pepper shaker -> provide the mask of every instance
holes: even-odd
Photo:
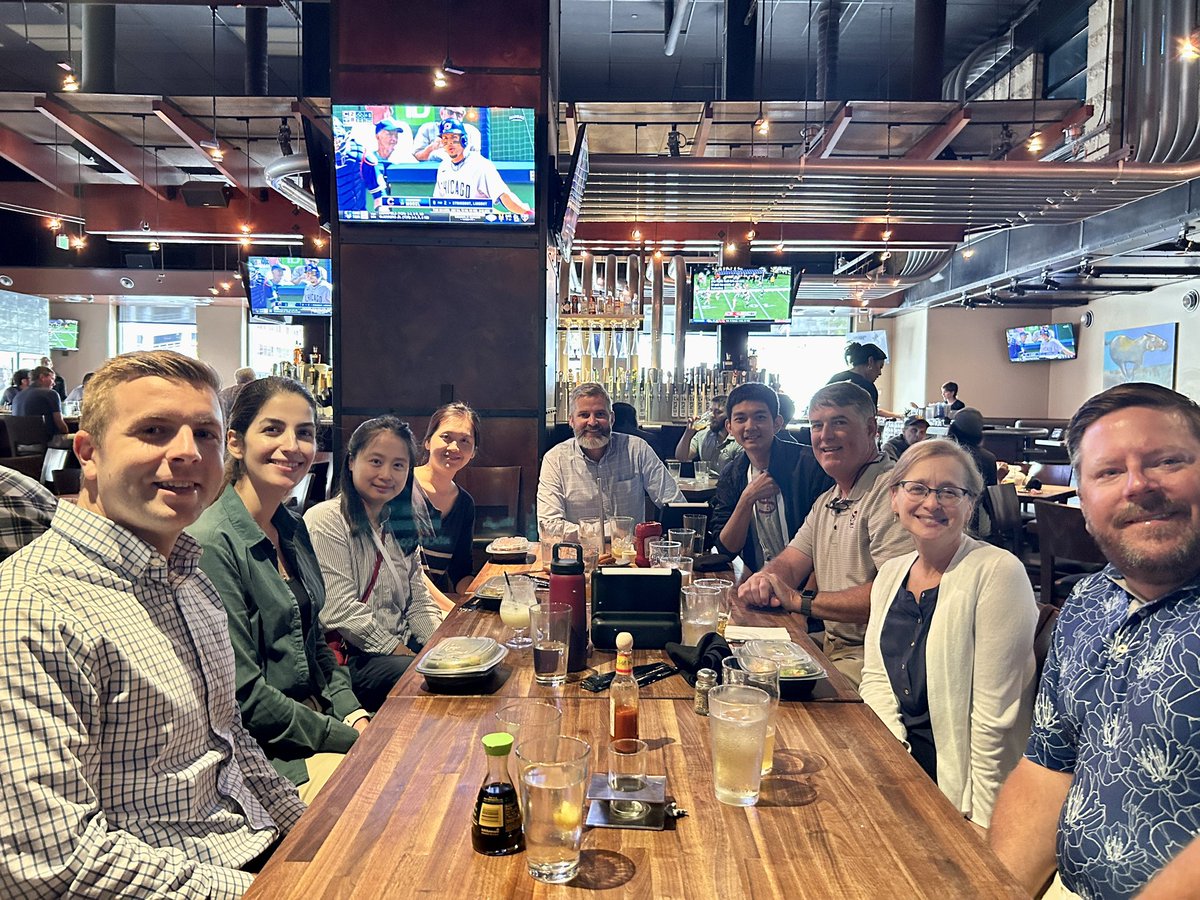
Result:
[[[707,716],[709,712],[708,692],[716,685],[717,674],[713,669],[703,668],[697,672],[695,685],[694,712],[699,715]]]

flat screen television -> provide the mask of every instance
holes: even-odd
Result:
[[[793,292],[791,267],[785,266],[747,268],[702,266],[692,270],[692,313],[691,320],[692,324],[790,323]]]
[[[483,107],[458,107],[402,103],[379,105],[333,105],[334,161],[338,218],[344,222],[411,222],[506,227],[535,225],[535,116],[533,108]]]
[[[1023,326],[1006,330],[1009,359],[1012,363],[1040,361],[1075,359],[1077,355],[1076,337],[1074,325],[1070,323]]]
[[[332,203],[331,199],[332,163],[332,145],[328,136],[310,118],[304,117],[303,122],[304,143],[310,171],[310,181],[317,209],[318,225],[325,228],[331,220]]]
[[[78,350],[78,332],[79,324],[77,320],[65,319],[49,319],[49,350]]]
[[[560,205],[561,218],[555,225],[560,249],[565,256],[569,256],[580,213],[589,172],[587,125],[579,126]]]
[[[246,260],[246,271],[243,276],[252,315],[281,316],[332,316],[332,262],[326,258],[311,258],[251,256]]]

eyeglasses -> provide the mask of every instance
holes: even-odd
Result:
[[[937,503],[942,506],[952,506],[960,503],[972,494],[967,490],[957,487],[950,487],[932,488],[922,483],[914,481],[900,481],[897,486],[903,490],[910,498],[923,500],[932,493],[936,496]]]

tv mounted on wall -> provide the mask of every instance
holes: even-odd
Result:
[[[788,266],[748,268],[704,266],[692,269],[692,324],[771,323],[786,323],[790,321],[793,294],[792,271]]]
[[[410,222],[509,227],[535,225],[535,116],[533,108],[465,107],[397,103],[378,105],[334,105],[333,110],[334,159],[339,219],[344,222]]]
[[[70,319],[49,319],[49,350],[78,350],[78,335],[79,321]]]
[[[587,124],[579,126],[567,176],[560,201],[559,220],[555,224],[554,230],[558,236],[559,248],[565,256],[569,256],[580,213],[589,172]]]
[[[332,316],[332,275],[331,260],[324,258],[309,258],[252,256],[247,259],[243,282],[246,286],[252,315],[280,316]]]
[[[1010,363],[1075,359],[1077,355],[1076,337],[1074,325],[1069,323],[1034,325],[1007,329],[1006,334]]]

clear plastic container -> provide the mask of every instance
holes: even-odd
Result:
[[[419,673],[440,678],[464,678],[477,677],[490,671],[504,659],[509,650],[491,638],[458,636],[443,639],[418,662],[416,668]]]
[[[793,642],[769,640],[751,640],[742,645],[736,652],[739,661],[746,657],[764,657],[775,661],[779,666],[780,681],[800,681],[815,680],[827,677],[827,672],[804,648]]]

